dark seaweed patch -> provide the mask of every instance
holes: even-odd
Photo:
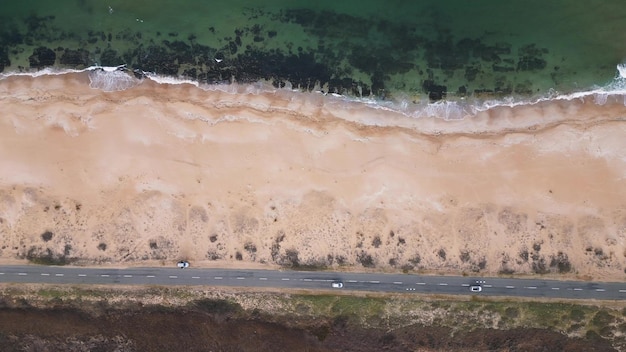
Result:
[[[5,46],[4,48],[0,48],[0,72],[3,72],[5,67],[9,66],[11,65],[11,61],[9,59],[8,54],[8,50]]]
[[[81,49],[75,50],[69,49],[65,49],[65,50],[60,59],[60,64],[75,67],[87,67],[89,64],[89,54],[87,50]]]
[[[53,66],[56,60],[56,55],[54,51],[48,48],[44,47],[37,47],[33,52],[33,53],[29,58],[29,63],[32,68],[41,68],[49,66]]]
[[[438,101],[446,98],[447,92],[447,87],[442,85],[437,84],[431,80],[425,80],[422,85],[423,91],[428,94],[429,99],[432,101]]]
[[[101,53],[100,58],[100,65],[105,66],[116,66],[120,65],[125,62],[124,61],[118,54],[117,52],[111,49],[106,49]]]
[[[172,52],[167,51],[164,47],[154,45],[138,52],[137,64],[137,68],[149,72],[153,72],[160,74],[173,76],[178,75],[180,65],[177,62],[177,54]]]

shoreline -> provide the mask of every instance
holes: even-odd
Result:
[[[7,166],[0,174],[0,233],[6,240],[0,258],[47,256],[118,263],[186,259],[195,262],[269,263],[275,265],[303,265],[390,270],[426,270],[451,273],[473,272],[478,275],[559,273],[602,280],[623,280],[626,258],[620,249],[626,239],[625,162],[622,158],[624,104],[610,101],[603,105],[581,100],[545,102],[514,108],[496,108],[458,122],[432,118],[414,119],[392,112],[330,101],[312,94],[260,93],[209,91],[186,85],[169,85],[146,81],[136,87],[114,93],[91,89],[86,73],[55,76],[13,77],[0,81],[1,104],[7,113],[0,123],[0,158]],[[387,126],[376,126],[375,121],[385,121]]]
[[[263,79],[252,83],[225,82],[209,84],[184,76],[162,75],[127,68],[126,63],[115,67],[99,66],[92,66],[80,69],[49,67],[40,70],[0,73],[0,81],[16,79],[42,79],[56,77],[74,78],[83,81],[87,76],[90,88],[108,93],[119,92],[143,86],[153,87],[154,85],[175,86],[182,86],[215,94],[238,94],[271,97],[286,100],[304,100],[314,104],[338,108],[346,115],[354,111],[367,111],[368,115],[384,114],[386,119],[379,119],[371,125],[379,127],[388,125],[387,119],[400,118],[422,122],[430,119],[449,121],[475,120],[499,110],[542,108],[552,104],[564,104],[585,105],[590,102],[598,106],[611,105],[622,105],[626,96],[626,64],[617,65],[616,75],[612,81],[602,86],[596,86],[563,92],[550,91],[543,94],[506,96],[488,93],[463,96],[451,96],[436,102],[430,101],[422,94],[417,93],[397,92],[396,96],[380,97],[374,96],[343,95],[330,92],[327,86],[320,87],[318,83],[309,88],[293,87],[287,80],[284,87],[275,87],[271,81]],[[401,127],[416,128],[419,124],[405,122]],[[358,121],[367,126],[367,121]]]

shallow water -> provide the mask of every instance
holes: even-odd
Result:
[[[101,4],[82,0],[27,1],[2,3],[0,68],[7,72],[36,70],[47,66],[82,68],[97,64],[105,66],[123,65],[160,75],[183,76],[204,83],[248,83],[267,80],[280,87],[291,84],[304,89],[398,101],[414,104],[443,100],[476,99],[518,99],[585,90],[609,84],[616,75],[616,66],[626,58],[626,48],[622,44],[626,38],[626,9],[619,0],[576,2],[561,0],[546,3],[538,0],[512,3],[492,0],[476,2],[458,0],[434,2],[394,1],[343,1],[287,2],[281,0],[209,2],[161,0],[148,2],[113,0]]]

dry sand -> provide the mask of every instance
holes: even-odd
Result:
[[[40,255],[78,259],[79,264],[141,265],[158,263],[169,265],[184,257],[197,266],[266,266],[290,264],[340,266],[352,270],[419,270],[454,274],[478,272],[484,275],[550,273],[605,280],[624,280],[626,263],[626,107],[621,103],[600,105],[581,101],[543,103],[525,107],[492,109],[473,118],[454,122],[434,118],[410,119],[390,112],[335,101],[318,95],[286,92],[257,94],[207,91],[188,85],[167,85],[148,82],[118,93],[90,89],[86,73],[59,76],[15,77],[0,80],[0,231],[2,263]]]

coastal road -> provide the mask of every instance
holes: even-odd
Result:
[[[384,292],[492,296],[510,296],[579,299],[626,300],[626,283],[551,280],[445,276],[428,276],[405,274],[359,273],[304,271],[222,269],[192,268],[185,269],[171,268],[97,268],[23,265],[25,266],[0,266],[0,283],[96,284],[149,285],[167,286],[171,285],[192,286],[220,286],[319,290]],[[479,283],[482,287],[482,292],[476,293],[470,292],[469,286]],[[342,289],[331,288],[331,282],[340,281],[345,285]]]

